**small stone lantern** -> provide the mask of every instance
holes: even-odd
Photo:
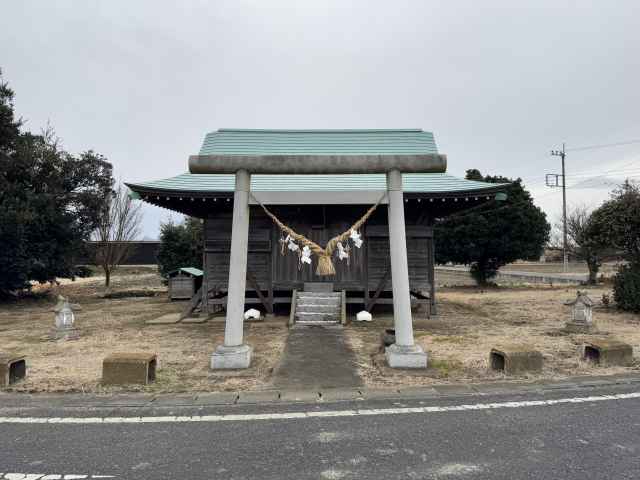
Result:
[[[594,303],[585,293],[578,291],[575,299],[566,302],[564,304],[572,307],[571,319],[565,324],[565,331],[573,333],[591,333],[595,331],[595,327],[593,323],[592,310]]]
[[[75,316],[70,304],[66,298],[60,295],[58,297],[58,302],[53,310],[55,314],[55,329],[51,336],[52,340],[68,340],[77,339],[79,336],[79,331],[74,327]]]

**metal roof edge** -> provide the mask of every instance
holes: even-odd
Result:
[[[432,132],[424,130],[420,128],[381,129],[256,129],[234,128],[220,128],[216,130],[208,132],[207,134],[214,134],[218,132],[239,132],[274,133],[387,133],[396,132],[400,133],[404,132],[411,133],[428,133],[432,134]]]

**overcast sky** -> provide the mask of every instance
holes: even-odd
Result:
[[[570,151],[567,158],[568,184],[589,187],[569,189],[569,201],[596,204],[607,196],[608,185],[630,174],[640,179],[640,1],[592,1],[470,2],[440,1],[235,1],[105,1],[101,2],[20,0],[5,3],[0,21],[0,68],[16,93],[15,106],[30,130],[39,131],[49,120],[68,151],[77,152],[91,148],[107,156],[121,179],[135,182],[167,177],[187,171],[187,155],[197,153],[205,133],[222,127],[263,128],[420,128],[433,131],[440,151],[449,155],[449,173],[462,176],[467,168],[524,179],[552,221],[560,211],[561,192],[544,187],[544,173],[559,171],[559,161],[548,152],[566,142],[568,148],[632,141],[638,142],[616,147]],[[168,211],[149,206],[145,210],[144,235],[156,238],[160,220],[167,217]],[[601,173],[608,178],[592,180]]]

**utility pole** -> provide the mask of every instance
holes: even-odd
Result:
[[[551,156],[560,156],[562,164],[562,171],[561,175],[555,174],[547,174],[546,181],[547,186],[554,187],[560,186],[558,181],[560,176],[563,179],[561,184],[563,196],[563,270],[566,274],[568,270],[568,253],[567,230],[567,221],[566,198],[566,183],[565,160],[566,155],[565,148],[565,142],[562,145],[562,150],[551,150]],[[553,183],[553,179],[555,179],[555,183]]]

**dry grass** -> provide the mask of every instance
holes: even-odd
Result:
[[[0,305],[0,350],[22,352],[28,357],[28,379],[13,386],[13,390],[40,392],[96,392],[131,391],[132,387],[107,389],[100,385],[102,358],[111,353],[121,351],[142,351],[159,353],[159,366],[157,383],[137,390],[149,392],[216,391],[269,388],[271,375],[282,353],[287,334],[286,318],[276,317],[265,322],[245,324],[245,339],[255,350],[251,368],[241,371],[212,371],[209,367],[210,353],[223,341],[224,323],[222,317],[202,324],[146,325],[145,320],[181,310],[185,304],[168,302],[165,289],[156,273],[142,270],[125,272],[114,278],[113,291],[147,296],[104,299],[102,295],[101,277],[86,279],[78,282],[64,282],[50,291],[49,295]],[[414,314],[415,339],[429,354],[429,368],[425,371],[392,370],[385,366],[379,348],[381,330],[392,327],[392,315],[374,314],[374,322],[347,326],[345,333],[357,356],[359,371],[368,386],[377,387],[504,379],[503,375],[489,371],[488,356],[490,347],[504,343],[527,343],[543,352],[546,366],[541,374],[522,378],[532,379],[559,378],[577,374],[594,375],[617,373],[639,368],[598,368],[579,359],[578,348],[587,336],[559,333],[570,311],[562,302],[575,295],[575,288],[526,287],[480,290],[475,287],[443,289],[438,294],[440,316],[430,319]],[[76,317],[81,336],[77,341],[53,342],[46,340],[53,326],[52,306],[57,292],[69,296],[71,301],[82,306]],[[640,316],[621,313],[598,306],[594,316],[599,329],[640,349]],[[605,288],[589,289],[590,297],[599,302]]]
[[[589,336],[577,334],[564,334],[560,331],[570,312],[563,302],[575,295],[575,289],[539,287],[538,288],[494,289],[483,291],[476,289],[448,289],[439,293],[439,316],[428,320],[414,317],[415,340],[429,353],[429,368],[425,371],[410,371],[394,370],[386,367],[379,349],[379,333],[384,327],[391,328],[393,321],[390,315],[376,317],[375,322],[366,326],[354,325],[347,329],[348,337],[358,357],[360,372],[368,386],[375,387],[429,384],[447,382],[467,382],[504,379],[504,375],[490,370],[488,359],[490,349],[494,346],[512,343],[523,343],[541,351],[545,359],[543,373],[520,378],[534,380],[543,378],[554,379],[575,375],[598,375],[618,373],[640,368],[640,364],[630,368],[600,368],[582,360],[578,354],[581,345]],[[640,316],[618,312],[600,306],[594,313],[594,318],[601,332],[629,343],[637,350],[640,346]],[[589,295],[598,302],[605,290],[601,288],[589,289]]]
[[[111,392],[123,389],[115,387],[104,388],[100,384],[102,358],[114,352],[131,351],[155,352],[160,356],[157,383],[137,390],[154,392],[209,391],[234,390],[240,388],[260,388],[266,384],[283,347],[286,336],[286,319],[278,317],[262,323],[249,323],[245,325],[246,340],[254,347],[255,355],[251,368],[233,373],[209,370],[209,358],[215,346],[223,342],[224,319],[216,319],[203,324],[146,325],[145,320],[181,310],[185,304],[168,302],[165,290],[156,274],[142,273],[115,277],[113,291],[156,291],[159,296],[106,299],[99,297],[102,291],[101,278],[93,278],[54,287],[47,298],[23,300],[19,303],[0,305],[0,336],[2,340],[2,350],[21,352],[26,355],[29,369],[27,379],[11,387],[17,391],[55,391]],[[47,337],[53,326],[52,300],[58,292],[69,297],[72,302],[80,304],[83,309],[77,312],[76,323],[81,335],[79,340],[62,342],[47,341]]]

